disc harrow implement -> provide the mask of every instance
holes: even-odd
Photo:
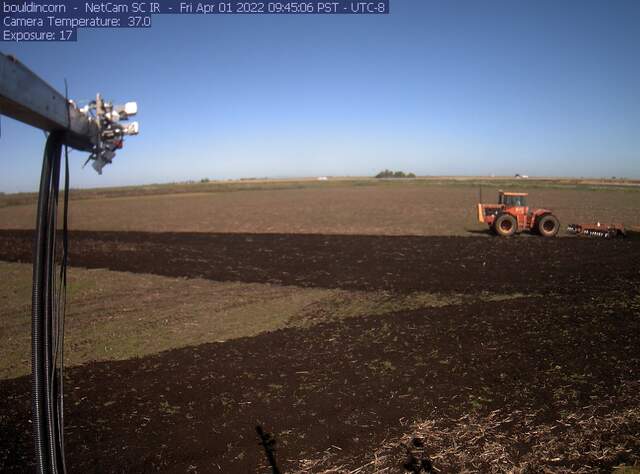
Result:
[[[609,239],[626,237],[627,233],[623,224],[605,223],[595,223],[569,224],[566,231],[571,234],[592,237]]]

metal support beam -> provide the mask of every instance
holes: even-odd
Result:
[[[93,147],[98,143],[100,131],[98,125],[87,116],[81,112],[61,94],[31,71],[14,57],[0,53],[0,113],[27,124],[48,131],[63,131],[66,144],[74,148],[85,151],[92,151]]]

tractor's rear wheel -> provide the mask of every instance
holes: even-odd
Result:
[[[559,230],[560,226],[559,220],[555,216],[551,214],[547,214],[540,218],[538,222],[537,229],[539,234],[544,237],[552,237],[556,236]]]
[[[514,235],[517,229],[517,222],[514,216],[507,214],[500,214],[496,219],[494,225],[494,229],[496,234],[502,237],[508,237]]]

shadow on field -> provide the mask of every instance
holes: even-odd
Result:
[[[466,232],[472,235],[480,235],[490,237],[495,237],[495,234],[491,232],[491,230],[487,228],[488,229],[472,229],[466,228],[465,231]]]

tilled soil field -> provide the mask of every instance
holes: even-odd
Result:
[[[511,239],[460,237],[318,235],[314,234],[226,234],[75,231],[71,233],[70,265],[178,277],[196,277],[222,281],[255,282],[315,287],[365,290],[459,292],[581,293],[629,288],[640,276],[640,245],[634,240],[605,240],[576,238],[546,239],[524,236]],[[17,230],[11,231],[0,230],[0,260],[30,262],[32,247],[32,231]]]
[[[350,183],[334,182],[323,183],[291,182],[282,187],[279,183],[264,184],[262,189],[246,190],[251,184],[211,184],[217,192],[195,192],[176,194],[107,197],[91,196],[92,191],[74,190],[69,194],[73,202],[69,209],[70,227],[77,230],[114,231],[240,233],[288,233],[368,235],[448,235],[467,236],[470,231],[485,230],[486,226],[478,223],[475,204],[480,199],[486,203],[496,202],[498,187],[513,191],[526,191],[530,193],[528,202],[531,207],[552,209],[564,228],[570,223],[591,222],[622,222],[629,226],[640,225],[640,190],[638,186],[611,188],[549,184],[539,188],[535,181],[505,182],[496,181],[483,188],[451,181],[438,185],[423,180],[404,182],[375,182],[363,180]],[[3,199],[0,195],[0,229],[31,229],[35,220],[35,195],[29,204],[3,206]],[[145,190],[132,188],[129,193]],[[106,196],[115,196],[106,189]]]
[[[310,235],[93,233],[78,232],[72,234],[71,265],[181,277],[197,277],[223,281],[262,282],[313,287],[388,291],[390,296],[422,291],[480,294],[484,292],[521,293],[513,300],[482,301],[329,322],[306,328],[289,328],[240,339],[173,350],[138,359],[89,364],[67,370],[67,461],[72,472],[269,472],[254,432],[258,422],[277,437],[277,458],[284,472],[400,472],[407,455],[402,443],[419,437],[425,446],[411,450],[416,457],[429,458],[440,472],[610,472],[614,466],[640,461],[640,295],[640,245],[634,241],[604,241],[580,239],[332,236]],[[31,466],[29,378],[0,380],[0,471],[23,472]],[[31,233],[25,230],[0,232],[0,260],[30,261]]]

